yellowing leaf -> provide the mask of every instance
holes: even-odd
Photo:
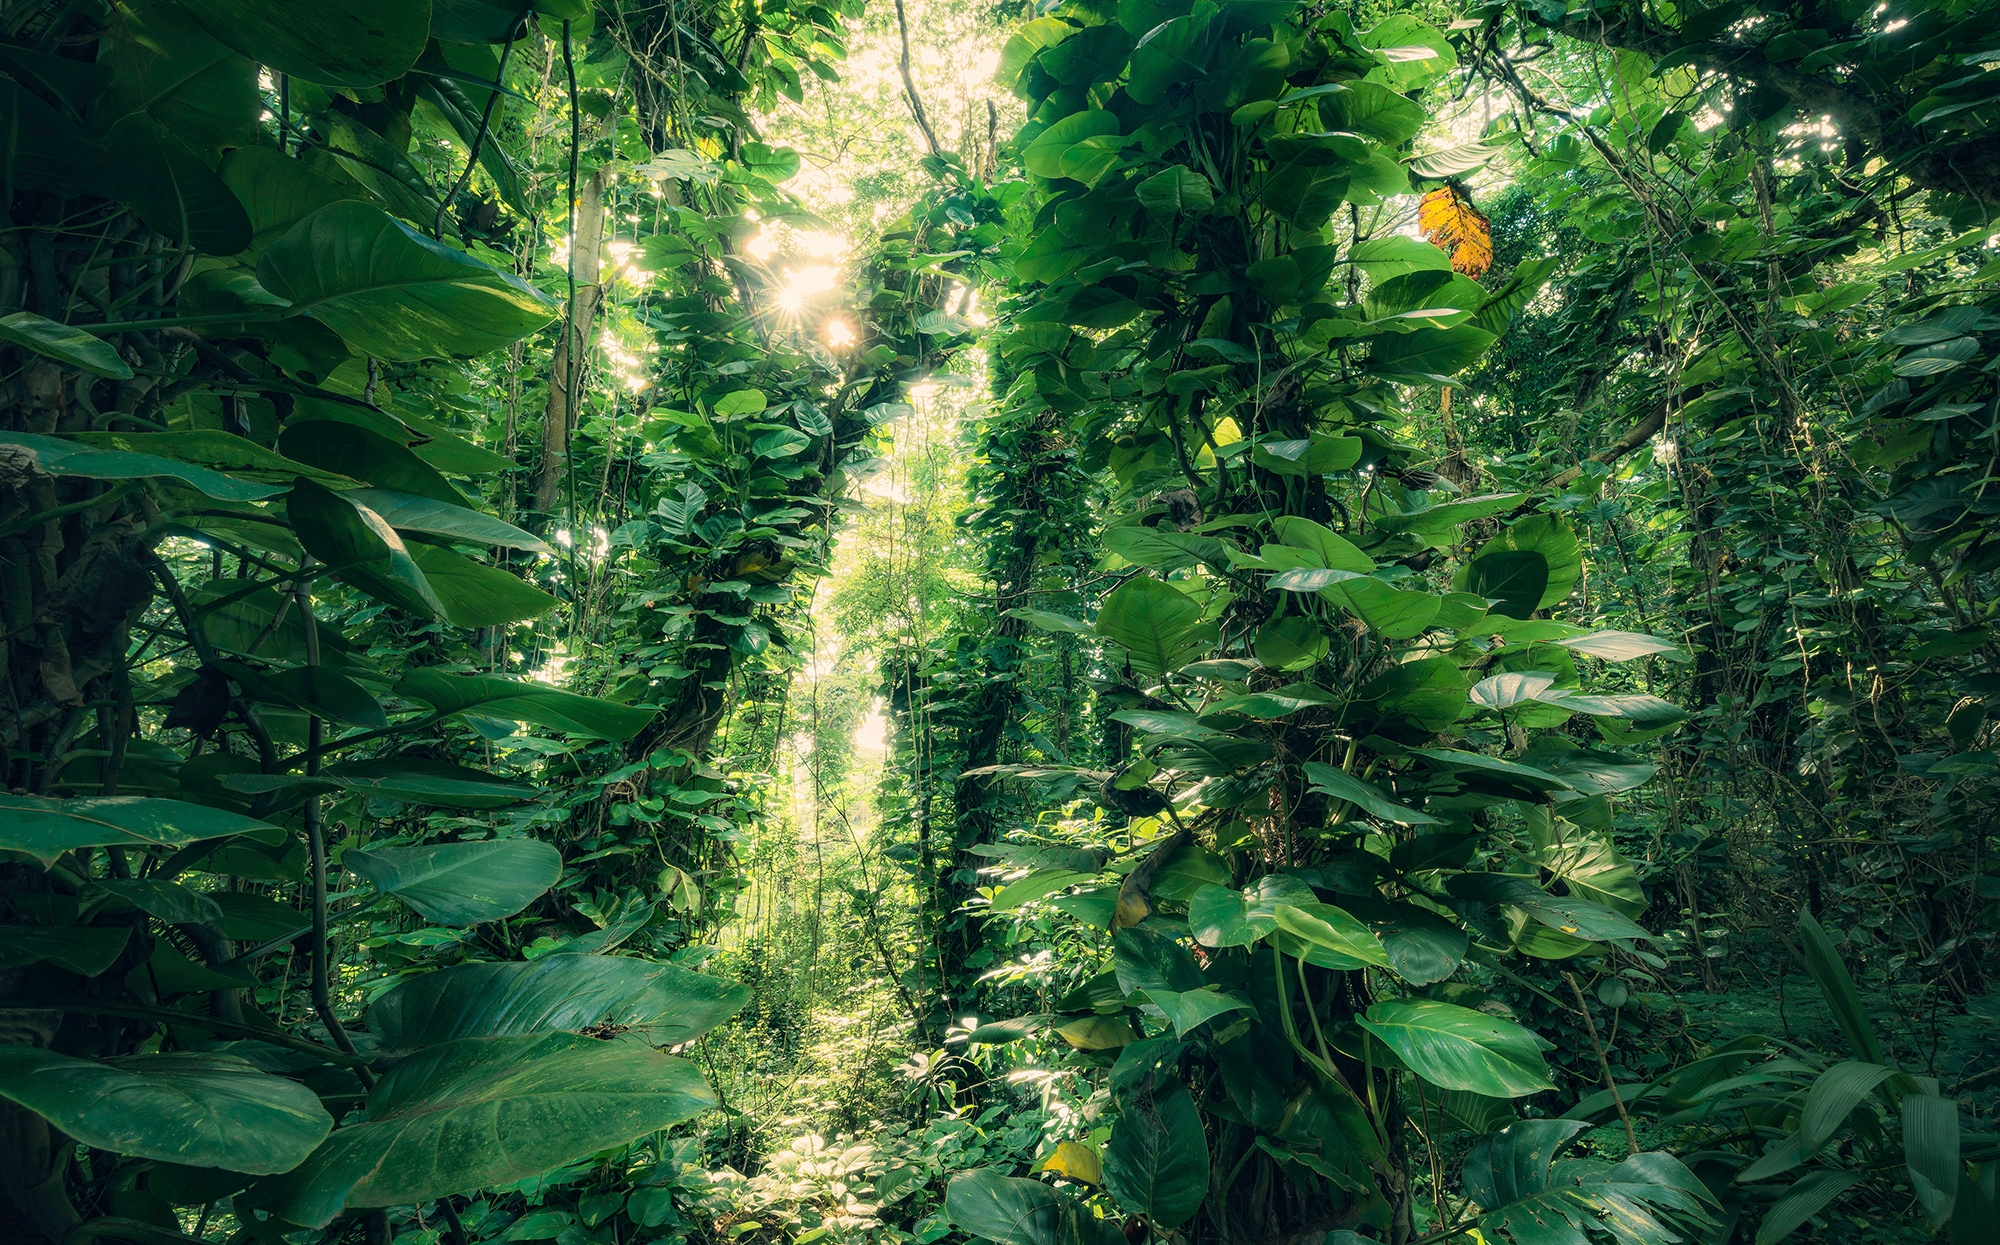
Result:
[[[1101,1050],[1123,1047],[1136,1039],[1129,1024],[1119,1017],[1092,1015],[1064,1024],[1054,1031],[1074,1048],[1086,1050]]]
[[[1492,266],[1493,258],[1490,223],[1460,191],[1448,184],[1424,195],[1419,204],[1418,226],[1421,233],[1435,245],[1450,253],[1453,270],[1474,278],[1482,275]]]
[[[1098,1155],[1087,1147],[1075,1141],[1064,1141],[1059,1143],[1056,1149],[1041,1165],[1039,1170],[1053,1172],[1071,1179],[1091,1184],[1100,1184],[1102,1180],[1102,1164]]]

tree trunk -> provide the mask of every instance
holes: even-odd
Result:
[[[608,169],[600,168],[578,185],[572,267],[576,280],[562,336],[555,349],[549,380],[541,458],[535,478],[533,509],[547,515],[554,510],[567,464],[569,442],[577,417],[578,404],[572,396],[583,387],[590,343],[602,297],[599,275],[605,219],[604,193],[609,183]]]

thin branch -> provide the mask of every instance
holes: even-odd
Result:
[[[440,237],[448,205],[466,188],[489,132],[492,115],[502,92],[507,64],[516,39],[517,29],[511,29],[504,45],[495,77],[495,89],[491,91],[483,108],[475,136],[470,145],[468,158],[465,168],[450,191],[440,199],[433,229],[433,237]]]
[[[924,137],[930,153],[934,156],[941,154],[941,149],[927,116],[915,83],[911,66],[910,42],[904,0],[895,0],[901,43],[899,67],[907,98],[916,122]]]

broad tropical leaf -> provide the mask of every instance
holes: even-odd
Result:
[[[410,1050],[466,1037],[492,1037],[561,1031],[640,1032],[652,1045],[667,1046],[692,1040],[738,1012],[750,998],[751,989],[670,964],[620,956],[553,954],[524,963],[464,963],[403,982],[375,1001],[368,1011],[368,1026],[387,1049]]]
[[[322,1227],[346,1208],[408,1205],[533,1175],[690,1118],[715,1104],[714,1096],[694,1065],[636,1043],[552,1033],[464,1039],[427,1048],[398,1063],[376,1085],[366,1101],[366,1121],[337,1130],[298,1168],[251,1190],[252,1203],[289,1222]]]
[[[143,1055],[100,1061],[77,1058],[29,1046],[0,1046],[0,1095],[42,1116],[74,1140],[100,1149],[147,1159],[257,1174],[285,1172],[306,1158],[334,1126],[313,1091],[229,1055],[189,1052]]]

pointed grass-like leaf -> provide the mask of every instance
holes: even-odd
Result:
[[[329,204],[291,227],[259,256],[257,271],[262,286],[333,328],[354,350],[367,356],[402,361],[450,355],[476,355],[503,348],[549,323],[558,311],[554,303],[520,278],[425,237],[377,207],[348,200]]]
[[[1880,1043],[1868,1018],[1867,1010],[1836,946],[1810,911],[1801,908],[1798,925],[1802,948],[1809,972],[1821,992],[1850,1048],[1861,1061],[1878,1064],[1886,1063]]]
[[[1907,1171],[1913,1188],[1931,1226],[1936,1229],[1952,1218],[1962,1180],[1962,1135],[1957,1100],[1930,1093],[1910,1093],[1902,1098],[1902,1132]]]
[[[1869,1097],[1880,1084],[1896,1074],[1895,1070],[1880,1064],[1844,1061],[1829,1068],[1814,1080],[1799,1115],[1798,1134],[1801,1157],[1809,1157],[1826,1144],[1846,1122],[1853,1110]]]
[[[299,1164],[327,1136],[334,1123],[312,1091],[228,1055],[187,1052],[141,1055],[95,1062],[26,1046],[0,1046],[0,1095],[44,1117],[56,1129],[82,1144],[132,1157],[258,1174],[283,1172]]]
[[[199,841],[270,829],[265,823],[232,812],[176,800],[141,797],[99,797],[65,800],[26,796],[0,795],[0,850],[24,853],[49,866],[69,850],[99,846],[180,848]]]
[[[1775,1245],[1848,1190],[1865,1179],[1860,1172],[1836,1169],[1820,1169],[1801,1177],[1765,1212],[1754,1239],[1754,1245]]]
[[[410,847],[388,847],[369,850],[351,849],[343,855],[343,866],[439,925],[462,927],[510,916],[522,910],[559,880],[562,864],[560,853],[549,844],[527,839],[504,839]]]
[[[691,1118],[716,1102],[696,1066],[633,1042],[604,1041],[566,1033],[463,1039],[424,1049],[398,1063],[376,1084],[366,1103],[366,1121],[338,1130],[295,1171],[252,1188],[250,1202],[290,1222],[321,1227],[345,1209],[408,1205],[533,1176]]]
[[[1408,998],[1377,1002],[1357,1022],[1392,1050],[1413,1071],[1435,1086],[1512,1099],[1552,1088],[1541,1052],[1530,1032],[1517,1024],[1476,1010],[1428,999]]]
[[[642,1032],[651,1044],[665,1046],[693,1040],[738,1012],[752,996],[749,988],[674,965],[628,957],[558,954],[523,963],[484,962],[461,964],[411,979],[383,994],[368,1010],[367,1025],[388,1050],[411,1050],[465,1037],[485,1037],[609,1028]]]

